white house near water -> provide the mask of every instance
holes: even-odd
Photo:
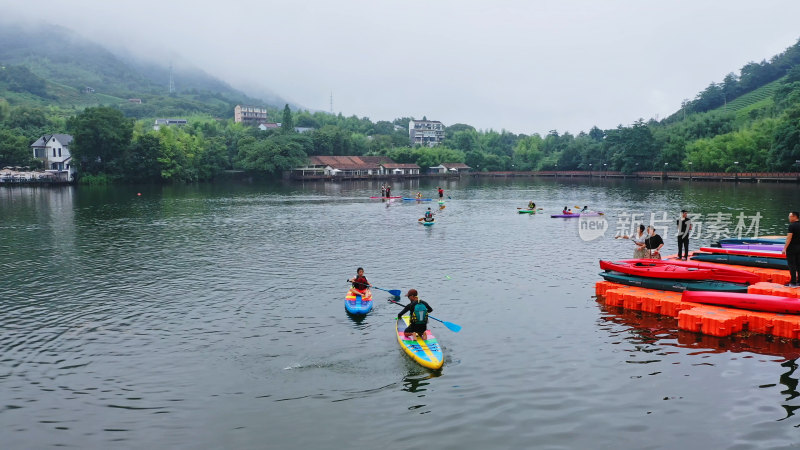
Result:
[[[437,166],[429,167],[429,173],[449,174],[469,173],[471,167],[463,163],[443,163]]]
[[[34,157],[43,161],[46,172],[54,174],[58,179],[71,182],[74,178],[76,172],[72,163],[72,158],[69,150],[69,146],[73,140],[72,135],[62,134],[43,135],[31,145]]]

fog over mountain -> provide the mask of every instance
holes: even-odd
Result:
[[[183,0],[160,2],[150,0],[114,2],[91,0],[20,2],[16,0],[0,0],[0,24],[63,26],[116,52],[148,62],[153,75],[173,64],[176,73],[191,65],[254,97],[328,111],[333,94],[333,111],[385,121],[406,115],[441,120],[446,124],[467,123],[483,129],[507,129],[516,133],[579,132],[595,126],[610,128],[642,118],[663,117],[679,109],[682,100],[694,97],[709,84],[753,61],[767,59],[795,43],[800,35],[796,18],[800,16],[800,1],[778,0],[765,2],[681,0],[667,2],[615,1],[541,1],[531,2],[456,0],[426,2],[417,0],[372,2],[311,0],[303,2],[231,0],[226,2],[200,3]]]

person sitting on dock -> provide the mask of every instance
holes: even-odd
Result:
[[[352,287],[351,289],[355,294],[359,295],[366,296],[368,288],[372,286],[368,281],[364,275],[364,269],[360,267],[357,270],[357,275],[347,281],[352,283]]]
[[[398,315],[396,319],[401,320],[403,315],[407,312],[411,312],[410,319],[410,324],[405,328],[404,332],[406,339],[410,339],[411,333],[416,333],[418,338],[424,340],[427,329],[428,314],[434,310],[428,303],[418,298],[418,292],[414,289],[410,289],[405,296],[409,298],[410,303],[403,308]]]

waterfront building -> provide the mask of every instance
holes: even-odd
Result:
[[[73,136],[66,134],[49,134],[41,137],[31,145],[33,152],[33,157],[42,161],[45,171],[52,174],[59,179],[63,181],[73,181],[76,172],[72,160],[69,147],[73,140]]]

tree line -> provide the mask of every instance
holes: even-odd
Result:
[[[306,111],[291,111],[288,105],[271,119],[283,123],[281,128],[267,131],[203,115],[190,117],[187,126],[152,128],[152,120],[136,120],[117,107],[92,107],[68,117],[55,108],[15,107],[0,99],[0,166],[11,165],[36,166],[29,145],[45,133],[68,133],[74,136],[71,152],[84,181],[163,182],[189,182],[211,180],[225,170],[235,169],[270,175],[304,165],[310,155],[386,155],[401,163],[415,163],[424,168],[447,162],[463,162],[479,171],[582,170],[616,170],[624,172],[660,170],[729,171],[791,171],[800,169],[795,162],[800,159],[800,66],[795,66],[784,75],[769,104],[741,114],[717,110],[691,113],[680,120],[639,120],[629,125],[603,130],[596,127],[576,135],[553,130],[545,135],[514,134],[508,131],[479,130],[467,124],[455,124],[447,127],[445,141],[435,147],[410,146],[408,135],[409,117],[373,122],[367,118]],[[296,132],[294,126],[313,129],[305,133]]]

